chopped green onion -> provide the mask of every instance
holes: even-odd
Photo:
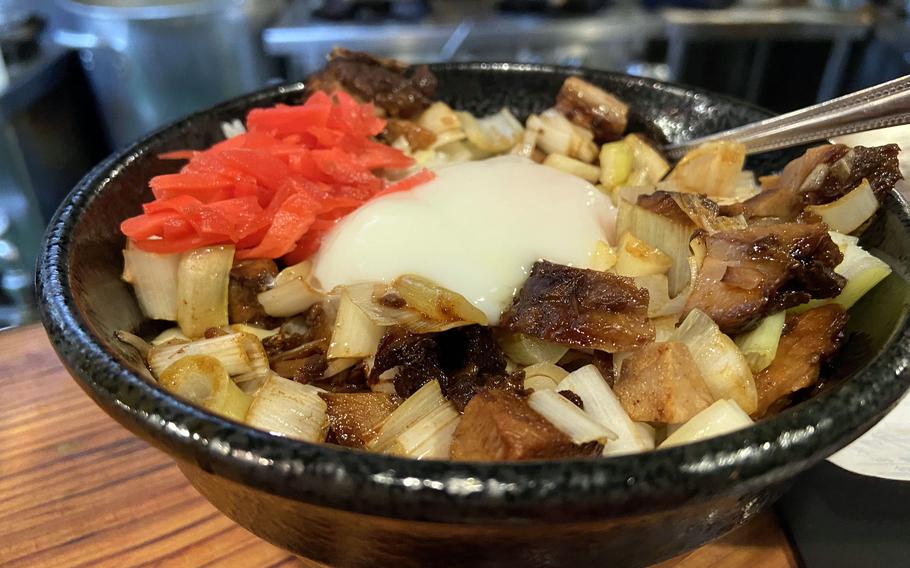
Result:
[[[457,424],[460,414],[451,403],[448,402],[437,407],[396,436],[386,451],[395,455],[419,458],[418,453],[425,453],[437,446],[444,444],[440,441],[433,441],[439,434],[449,432],[448,437],[449,444],[454,433],[453,422]],[[426,446],[434,446],[430,449]]]
[[[433,380],[428,382],[409,397],[399,406],[380,424],[375,429],[377,435],[367,442],[366,448],[373,451],[386,452],[401,433],[441,406],[449,403],[443,396],[438,381]]]
[[[557,381],[550,377],[545,375],[533,375],[524,379],[523,384],[523,388],[529,390],[552,390],[556,389],[558,385]]]
[[[559,366],[552,363],[544,362],[525,367],[523,370],[527,379],[537,376],[543,376],[551,379],[558,383],[569,374],[569,373]]]
[[[168,390],[210,411],[238,421],[242,421],[251,403],[250,397],[245,394],[229,379],[226,371],[217,359],[203,355],[189,355],[181,358],[166,368],[159,376],[159,383]]]
[[[752,372],[756,373],[768,367],[775,358],[779,342],[784,326],[786,318],[786,312],[782,311],[763,318],[756,328],[736,337],[736,342],[747,361]]]
[[[206,355],[219,361],[226,371],[237,382],[255,381],[260,383],[269,373],[269,363],[262,345],[256,337],[246,333],[232,333],[205,339],[201,339],[186,343],[167,343],[151,346],[148,355],[148,364],[155,375],[160,376],[171,364],[184,357],[192,355]]]
[[[864,178],[859,185],[848,193],[835,201],[821,205],[812,205],[805,207],[806,211],[819,216],[828,226],[831,230],[846,234],[854,231],[864,224],[878,209],[879,203],[868,181]]]
[[[712,319],[699,309],[693,309],[677,329],[673,339],[682,342],[687,346],[706,385],[715,399],[732,399],[748,412],[757,411],[757,394],[752,372],[745,358],[733,340],[721,332]]]
[[[307,283],[305,276],[296,276],[287,280],[283,280],[281,284],[258,294],[257,299],[267,314],[274,317],[288,317],[302,313],[313,305],[322,300],[323,295]]]
[[[437,101],[423,111],[416,121],[417,125],[436,134],[437,136],[445,132],[461,129],[461,122],[458,116],[450,106],[443,102]]]
[[[382,327],[375,324],[351,299],[347,291],[342,290],[332,336],[326,355],[327,359],[354,358],[363,358],[374,354],[384,331]]]
[[[596,183],[600,176],[600,169],[596,166],[561,154],[551,153],[543,160],[543,165],[551,167],[581,178],[591,183]]]
[[[644,436],[637,423],[631,420],[618,399],[595,366],[588,365],[573,372],[559,383],[557,390],[569,390],[580,397],[584,406],[584,411],[592,418],[616,434],[616,439],[608,442],[604,447],[603,455],[618,455],[641,452],[654,448],[654,436]]]
[[[827,303],[834,302],[839,304],[846,309],[851,308],[857,301],[891,273],[890,266],[860,247],[856,237],[830,232],[832,239],[843,252],[844,257],[841,263],[835,268],[835,272],[847,279],[847,283],[837,297],[828,299],[816,299],[787,310],[791,313],[801,313]]]
[[[524,129],[522,125],[511,113],[507,108],[503,108],[498,113],[479,119],[466,112],[455,112],[469,142],[482,151],[489,154],[495,154],[507,152],[521,140]]]
[[[625,231],[620,238],[617,249],[618,253],[614,271],[621,276],[633,277],[664,274],[674,265],[673,259],[659,249],[644,242],[631,233]]]
[[[638,206],[621,197],[619,201],[616,228],[616,234],[630,233],[640,240],[661,251],[672,259],[672,264],[667,274],[670,294],[676,297],[690,282],[690,268],[689,261],[691,236],[695,229],[694,225],[678,223],[664,216]]]
[[[601,185],[610,190],[625,183],[631,174],[634,157],[632,147],[624,141],[617,141],[605,144],[601,147],[599,160],[600,168],[600,176],[599,180]]]
[[[542,416],[570,438],[575,444],[582,444],[594,441],[605,443],[609,440],[617,440],[617,435],[605,426],[595,420],[591,416],[554,390],[536,390],[528,397],[528,404],[533,410]]]
[[[669,164],[654,147],[638,134],[629,134],[623,140],[632,150],[633,158],[631,171],[625,183],[632,186],[653,186],[663,178],[670,169]]]
[[[454,434],[461,420],[461,415],[457,416],[411,451],[410,456],[416,459],[448,459],[450,456],[450,449],[454,436]]]
[[[220,246],[204,247],[187,252],[182,255],[178,266],[177,279],[178,302],[177,307],[177,322],[184,334],[192,338],[201,337],[208,328],[219,328],[228,325],[228,288],[230,271],[233,263],[234,245],[222,245]]]
[[[294,279],[299,278],[308,278],[312,270],[312,261],[308,260],[304,260],[296,264],[286,267],[277,274],[274,280],[273,285],[277,287],[289,282]]]
[[[271,374],[256,394],[246,414],[245,423],[274,434],[309,442],[324,442],[328,428],[327,405],[319,395],[321,389],[286,379],[275,374]]]
[[[722,399],[716,401],[710,406],[693,417],[674,431],[658,446],[663,448],[690,443],[718,436],[744,428],[753,424],[752,420],[734,400]]]
[[[568,347],[520,333],[504,332],[498,336],[498,343],[507,357],[516,363],[522,366],[534,365],[540,363],[556,363],[567,353]]]
[[[128,241],[127,248],[123,251],[124,263],[123,280],[131,284],[143,313],[150,319],[157,319],[173,321],[177,320],[178,300],[177,273],[181,257],[180,253],[170,254],[160,254],[143,251]]]

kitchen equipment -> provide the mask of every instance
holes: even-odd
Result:
[[[174,171],[180,165],[155,159],[161,151],[206,147],[222,139],[221,122],[243,117],[249,108],[300,101],[304,85],[298,83],[273,88],[235,100],[182,120],[106,160],[78,185],[51,224],[38,270],[42,317],[53,345],[80,385],[103,409],[127,428],[173,456],[192,484],[233,520],[272,543],[321,562],[350,566],[489,566],[509,563],[524,566],[643,566],[689,550],[756,516],[786,489],[789,479],[850,442],[880,418],[910,386],[905,362],[910,355],[910,285],[906,282],[910,244],[910,219],[905,201],[890,194],[860,243],[890,261],[895,272],[854,307],[848,332],[863,332],[868,349],[849,351],[836,362],[846,378],[813,398],[745,430],[693,444],[642,454],[612,458],[513,463],[417,461],[280,438],[210,414],[175,398],[144,377],[142,359],[113,337],[117,329],[137,329],[143,320],[130,288],[120,280],[122,239],[118,221],[138,213],[151,176]],[[698,136],[768,116],[765,111],[705,92],[606,72],[584,71],[582,76],[631,102],[630,127],[660,141]],[[548,108],[564,79],[578,69],[489,63],[436,65],[440,100],[484,116],[507,105],[520,117]],[[760,174],[779,169],[792,154],[764,154]]]
[[[262,87],[275,75],[272,62],[261,52],[260,31],[284,8],[285,0],[126,0],[58,0],[57,5],[66,15],[66,23],[53,34],[55,41],[64,46],[80,50],[80,57],[99,103],[112,145],[122,146],[168,121],[230,97]]]
[[[909,75],[819,104],[744,126],[664,147],[663,152],[672,159],[681,158],[686,152],[706,142],[725,140],[745,144],[747,154],[751,154],[799,146],[815,141],[824,140],[837,136],[910,123],[910,75]]]

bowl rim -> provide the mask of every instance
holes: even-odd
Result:
[[[170,123],[102,161],[75,186],[50,221],[38,262],[36,280],[41,318],[55,349],[78,384],[112,417],[162,450],[205,471],[278,496],[318,506],[395,519],[453,523],[581,522],[658,511],[723,495],[742,495],[795,475],[858,437],[897,402],[910,385],[910,326],[906,306],[884,351],[841,385],[749,428],[700,442],[630,456],[523,462],[479,462],[421,461],[278,437],[206,412],[172,396],[139,375],[99,342],[78,306],[69,284],[69,235],[91,203],[130,163],[146,154],[158,139],[191,129],[195,121],[210,114],[236,110],[303,91],[303,82],[290,82],[238,97]],[[687,98],[699,97],[762,109],[709,91],[611,72],[559,66],[506,63],[449,63],[430,66],[435,70],[506,73],[536,72],[579,75],[593,79],[612,79],[668,91]],[[895,191],[885,204],[910,233],[910,214],[906,201]],[[126,401],[136,393],[160,412],[136,408]],[[835,418],[832,408],[845,410]]]

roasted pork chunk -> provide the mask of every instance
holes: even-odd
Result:
[[[725,208],[727,214],[741,213],[748,217],[771,217],[784,220],[795,220],[806,206],[829,203],[841,197],[859,185],[863,179],[868,179],[872,188],[879,200],[902,178],[898,162],[899,147],[895,144],[873,147],[858,146],[851,148],[841,144],[812,147],[802,156],[790,162],[780,175],[769,180],[760,194],[741,204]]]
[[[363,102],[370,102],[384,110],[387,115],[394,117],[410,118],[418,114],[433,102],[438,81],[426,65],[411,67],[393,60],[380,58],[367,53],[349,51],[341,48],[336,48],[332,53],[324,70],[310,76],[307,80],[308,91],[321,90],[329,93],[342,89]]]
[[[755,380],[759,407],[755,416],[764,416],[771,406],[795,392],[813,385],[818,381],[821,366],[826,360],[835,354],[842,340],[843,331],[847,321],[847,314],[839,305],[831,303],[788,318],[778,348],[775,358],[769,366],[755,375]]]
[[[463,417],[455,432],[450,451],[452,459],[489,461],[545,459],[589,454],[591,448],[574,444],[568,437],[549,422],[530,408],[526,402],[516,394],[500,390],[482,390],[474,396],[465,409]]]
[[[614,385],[614,391],[632,420],[676,424],[684,422],[711,404],[714,400],[697,367],[687,347],[681,342],[650,343],[623,361],[620,375]]]
[[[705,238],[707,252],[685,310],[699,308],[710,316],[724,333],[731,334],[746,330],[765,314],[794,306],[815,298],[828,298],[837,296],[846,281],[832,270],[842,261],[842,254],[827,233],[827,227],[822,224],[786,223],[719,232]]]
[[[566,79],[557,95],[556,108],[574,123],[590,130],[594,133],[596,141],[600,143],[617,139],[624,133],[627,124],[628,106],[613,95],[577,77],[571,77]]]
[[[374,434],[373,428],[385,419],[401,402],[400,398],[392,394],[372,392],[362,392],[358,393],[324,393],[320,395],[326,403],[329,427],[334,436],[337,443],[345,446],[361,448]]]
[[[540,260],[532,268],[529,277],[509,308],[502,316],[500,324],[507,329],[558,343],[612,352],[631,351],[653,340],[655,332],[653,324],[647,317],[648,292],[636,286],[632,279],[605,272],[575,268]]]

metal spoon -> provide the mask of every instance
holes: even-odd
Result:
[[[711,135],[662,147],[663,152],[672,159],[678,159],[691,149],[706,142],[724,140],[740,142],[745,145],[747,155],[801,145],[837,136],[892,126],[910,124],[910,74],[863,90],[785,114]]]

